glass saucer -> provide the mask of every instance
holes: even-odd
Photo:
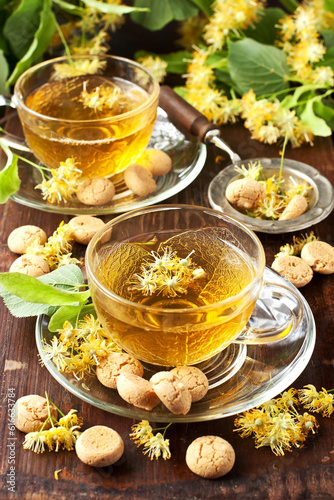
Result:
[[[263,403],[286,389],[302,372],[310,360],[315,344],[316,333],[313,315],[307,301],[290,282],[271,269],[265,268],[264,281],[284,285],[294,291],[298,296],[303,305],[303,315],[300,322],[283,340],[263,345],[246,345],[233,344],[221,354],[226,361],[231,356],[237,360],[238,370],[231,370],[224,379],[217,382],[215,370],[220,363],[219,359],[203,363],[200,367],[209,374],[210,388],[207,394],[202,400],[192,404],[191,410],[185,415],[175,415],[170,412],[161,404],[151,411],[147,411],[133,406],[121,399],[116,390],[106,388],[99,382],[95,376],[88,377],[83,381],[78,381],[70,374],[63,374],[59,372],[52,361],[46,361],[45,366],[54,378],[66,389],[84,401],[111,413],[139,420],[144,419],[154,422],[196,422],[217,419],[237,414]],[[50,341],[55,334],[48,331],[48,317],[39,315],[36,325],[36,341],[39,354],[43,360],[42,345],[43,339]],[[145,366],[144,378],[149,378],[152,374],[152,367]],[[268,311],[268,298],[265,294],[260,300],[264,301],[264,306]],[[162,366],[159,370],[165,370]]]
[[[159,108],[156,122],[148,148],[161,149],[172,157],[172,170],[166,175],[155,178],[157,185],[157,190],[149,195],[140,197],[132,193],[125,185],[122,173],[111,177],[116,189],[116,194],[110,204],[96,207],[82,204],[76,199],[70,202],[53,205],[43,200],[40,190],[36,190],[35,186],[41,182],[41,177],[37,169],[22,160],[18,163],[21,182],[20,190],[10,197],[13,201],[43,211],[75,215],[84,214],[97,215],[116,214],[156,204],[176,194],[188,186],[200,173],[205,163],[207,154],[206,147],[193,137],[183,135],[169,120],[166,113]],[[32,153],[22,153],[25,157],[34,162],[39,163]]]

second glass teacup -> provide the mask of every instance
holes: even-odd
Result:
[[[124,350],[143,362],[163,366],[194,365],[212,357],[234,342],[260,344],[280,340],[298,324],[303,313],[303,306],[296,293],[288,287],[263,283],[265,260],[264,250],[257,236],[243,224],[217,211],[202,207],[182,205],[163,205],[130,212],[114,219],[95,235],[88,247],[86,255],[86,268],[93,301],[99,318],[111,338]],[[286,298],[293,305],[284,324],[274,324],[267,328],[252,329],[246,326],[252,314],[261,290],[266,286],[274,288],[275,299],[284,302]]]

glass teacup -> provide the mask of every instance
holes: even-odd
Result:
[[[91,55],[58,58],[41,63],[27,70],[16,82],[12,101],[5,103],[17,108],[26,141],[30,149],[43,164],[50,168],[57,168],[60,162],[73,157],[85,177],[102,176],[110,176],[123,170],[143,152],[149,141],[156,116],[159,92],[159,84],[153,75],[145,68],[136,62],[123,58],[106,55]],[[17,141],[16,147],[21,147]]]
[[[259,344],[276,341],[285,337],[299,322],[303,312],[303,306],[293,290],[283,286],[263,282],[265,256],[263,248],[257,236],[243,224],[217,211],[203,207],[180,205],[160,205],[130,212],[114,219],[95,235],[88,247],[86,254],[86,269],[93,302],[100,320],[112,339],[123,349],[143,362],[163,366],[194,365],[212,357],[234,342]],[[258,328],[252,328],[247,324],[253,312],[260,293],[264,287],[272,287],[274,300],[287,303],[289,310],[286,320]]]

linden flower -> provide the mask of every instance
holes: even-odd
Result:
[[[67,63],[58,63],[53,65],[54,72],[51,77],[52,80],[60,80],[66,78],[70,78],[80,76],[97,74],[99,71],[104,69],[106,65],[106,61],[101,60],[97,58],[90,59],[75,59],[71,60]]]
[[[244,178],[249,179],[251,179],[257,181],[259,178],[260,174],[262,170],[261,162],[257,161],[253,162],[254,161],[250,161],[247,165],[247,167],[243,164],[240,166],[235,165],[234,169],[237,173],[241,174]]]
[[[23,448],[25,449],[29,449],[38,454],[39,453],[43,453],[45,450],[45,437],[43,433],[43,432],[38,431],[36,432],[31,432],[26,434],[25,439],[23,443]]]
[[[78,263],[79,261],[71,256],[70,252],[72,248],[73,239],[72,236],[72,230],[70,224],[66,224],[62,221],[52,236],[50,236],[44,246],[39,245],[34,242],[27,248],[25,253],[29,255],[40,255],[46,260],[51,270],[58,268],[60,264],[63,265],[70,263]],[[69,254],[67,258],[65,254]]]
[[[59,168],[51,170],[51,177],[47,179],[43,179],[41,183],[35,186],[35,189],[40,189],[42,192],[42,198],[52,204],[59,203],[62,201],[66,202],[72,199],[72,198],[76,192],[78,184],[81,180],[81,170],[77,169],[75,165],[76,165],[74,158],[69,158],[64,162],[60,162]]]
[[[133,431],[130,435],[131,439],[133,439],[135,443],[139,446],[146,443],[153,435],[152,430],[152,428],[148,420],[143,420],[140,422],[132,426],[132,431]]]
[[[206,23],[206,19],[200,16],[196,16],[191,18],[187,19],[179,24],[178,29],[178,33],[182,36],[178,40],[178,44],[188,50],[190,50],[198,43],[201,38],[202,32],[204,27]]]
[[[269,198],[265,198],[253,213],[257,217],[268,219],[278,219],[283,210],[284,210],[285,206],[284,202],[276,196],[272,196]]]
[[[79,418],[77,414],[77,410],[71,408],[70,412],[59,419],[59,425],[65,428],[69,429],[81,427],[83,422],[81,418]]]
[[[280,252],[274,257],[276,258],[280,256],[287,255],[297,256],[300,255],[302,249],[306,243],[313,241],[317,241],[318,238],[315,236],[312,230],[309,235],[307,234],[300,236],[302,237],[297,237],[293,236],[293,244],[286,244],[280,247]],[[306,392],[302,394],[304,398],[306,393]],[[305,386],[313,388],[315,386]]]
[[[204,29],[204,38],[212,51],[214,52],[223,48],[225,40],[231,30],[232,31],[237,34],[237,30],[239,27],[243,29],[252,24],[257,19],[258,15],[264,7],[264,2],[253,0],[240,0],[236,2],[232,0],[216,0],[213,4],[213,13]]]
[[[309,409],[312,411],[317,412],[322,414],[322,416],[329,417],[334,411],[334,398],[333,394],[329,394],[323,387],[319,393],[313,385],[308,385],[299,391],[301,402],[304,404],[305,408]]]
[[[144,261],[141,274],[137,273],[129,280],[129,284],[133,290],[137,290],[141,292],[145,295],[161,294],[164,296],[175,297],[181,294],[186,294],[189,287],[194,285],[197,280],[204,278],[206,274],[204,270],[198,267],[192,262],[191,257],[193,251],[185,258],[179,258],[171,247],[166,247],[162,255],[154,251],[149,254],[153,257],[153,261]]]
[[[155,435],[151,437],[148,441],[144,443],[144,449],[143,454],[148,454],[148,455],[152,461],[154,458],[158,459],[162,455],[163,460],[170,459],[171,455],[169,447],[169,440],[164,438],[164,436],[160,432]]]
[[[161,83],[164,79],[167,73],[167,69],[168,63],[159,57],[157,56],[154,57],[149,55],[150,56],[143,57],[138,59],[138,63],[139,62],[150,71],[155,76],[159,83]]]
[[[69,45],[72,52],[76,55],[99,55],[108,51],[106,43],[109,37],[108,32],[101,30],[98,34],[93,37],[89,39],[87,37],[77,36],[73,36]]]
[[[112,87],[110,85],[106,86],[97,87],[90,92],[87,91],[87,80],[83,84],[83,90],[80,95],[79,101],[83,103],[84,106],[96,110],[94,111],[112,110],[115,106],[120,104],[120,96],[121,92],[120,88],[116,85]]]

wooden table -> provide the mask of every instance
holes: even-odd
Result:
[[[173,424],[168,431],[172,456],[170,460],[149,461],[129,438],[130,428],[136,421],[105,412],[79,400],[60,386],[45,369],[39,365],[34,335],[35,319],[16,319],[9,314],[5,306],[1,303],[0,315],[1,335],[1,369],[3,374],[1,383],[2,413],[0,434],[2,442],[1,452],[2,498],[13,498],[38,500],[51,498],[64,499],[154,499],[263,499],[273,500],[302,499],[331,499],[334,494],[334,451],[333,440],[334,416],[330,419],[319,416],[320,427],[317,434],[308,438],[305,447],[277,458],[268,448],[255,449],[252,438],[242,439],[233,430],[234,417],[199,423]],[[119,432],[125,443],[124,457],[120,464],[106,470],[89,467],[78,460],[74,452],[47,452],[39,456],[22,448],[23,434],[16,429],[13,437],[9,433],[7,410],[9,399],[16,399],[27,394],[44,394],[47,390],[52,400],[65,411],[75,407],[84,420],[84,428],[99,424],[110,426]],[[311,283],[301,290],[313,312],[317,327],[316,347],[308,366],[296,381],[286,381],[298,389],[311,382],[318,388],[334,388],[333,366],[334,276],[315,275]],[[232,444],[236,453],[236,464],[229,474],[219,480],[206,480],[194,475],[186,466],[185,455],[187,447],[195,438],[207,434],[222,436]],[[1,207],[1,242],[0,271],[7,271],[16,256],[7,249],[7,237],[14,228],[24,224],[35,224],[51,234],[62,220],[68,221],[70,217],[34,210],[10,201]],[[219,170],[228,163],[225,156],[210,146],[206,165],[197,180],[181,193],[169,199],[168,203],[186,203],[208,206],[207,191],[209,182]],[[334,155],[333,144],[329,138],[317,138],[313,147],[307,146],[293,150],[288,148],[286,156],[310,164],[334,183]],[[264,146],[250,139],[249,134],[241,125],[223,127],[223,136],[242,158],[265,156],[271,157],[278,156],[278,146]],[[268,266],[282,244],[292,241],[292,233],[283,235],[258,234],[265,248]],[[324,221],[306,231],[313,230],[320,239],[334,245],[334,213]],[[8,491],[9,458],[14,458],[15,476],[15,493]],[[54,472],[60,469],[59,480],[55,479]]]

